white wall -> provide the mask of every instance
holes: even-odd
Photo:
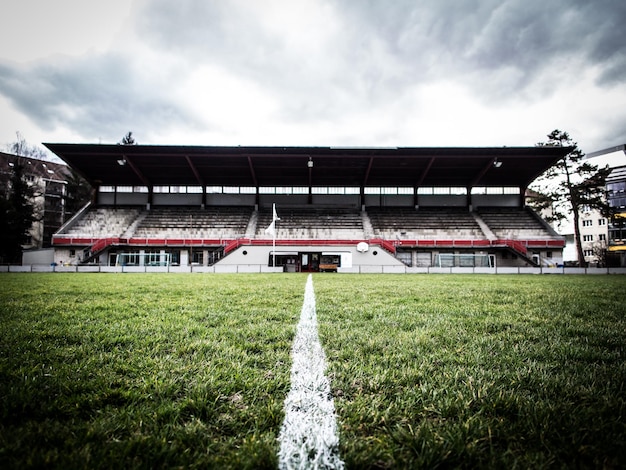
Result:
[[[363,265],[344,270],[339,268],[339,272],[352,273],[411,274],[543,274],[609,275],[626,275],[626,268],[536,268],[508,267],[492,269],[486,268],[414,268],[398,266],[387,266]],[[0,273],[57,272],[95,272],[112,273],[135,272],[141,273],[162,272],[191,273],[261,273],[282,272],[282,268],[274,268],[257,265],[227,265],[221,266],[217,265],[208,267],[202,266],[198,267],[185,266],[164,268],[160,267],[134,267],[112,266],[61,266],[39,265],[24,265],[16,266],[0,265]]]
[[[370,245],[369,249],[366,253],[361,253],[356,250],[356,245],[352,246],[324,246],[316,247],[306,246],[291,245],[287,246],[276,246],[276,252],[301,252],[305,253],[328,252],[338,253],[339,252],[350,253],[352,260],[352,268],[363,266],[403,266],[405,265],[392,255],[380,247],[375,245]],[[260,265],[267,266],[272,248],[272,246],[241,246],[217,263],[216,266],[237,265]]]
[[[33,250],[23,252],[22,261],[22,265],[49,265],[54,262],[54,248],[49,248],[45,249]]]

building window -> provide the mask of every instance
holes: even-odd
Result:
[[[203,251],[196,250],[192,252],[192,263],[196,265],[202,265],[203,263]]]
[[[593,256],[593,250],[584,250],[584,252],[583,250],[584,256],[588,257]]]
[[[606,241],[606,234],[599,234],[599,241]]]
[[[598,219],[598,225],[601,226],[605,226],[606,224],[606,219],[602,218],[603,219]]]
[[[331,194],[345,194],[345,188],[343,187],[329,187],[328,189],[328,193]]]
[[[583,235],[583,241],[588,242],[592,242],[593,240],[593,235]]]
[[[582,226],[585,227],[591,227],[593,225],[593,221],[591,220],[583,220],[582,222]]]

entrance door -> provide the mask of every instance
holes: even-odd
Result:
[[[312,253],[300,253],[300,260],[301,272],[318,272],[320,263],[321,253]]]

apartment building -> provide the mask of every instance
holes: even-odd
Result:
[[[23,169],[25,178],[33,190],[33,200],[37,220],[33,223],[28,241],[23,247],[26,250],[50,247],[53,234],[62,226],[65,216],[65,200],[67,181],[69,171],[66,165],[38,159],[0,152],[0,193],[3,197],[7,197],[11,189],[11,180],[15,165],[21,165]]]

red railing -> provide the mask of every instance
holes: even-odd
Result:
[[[53,237],[53,244],[58,246],[67,245],[90,245],[94,248],[105,247],[112,244],[134,245],[153,246],[210,246],[223,245],[231,239],[189,239],[185,238],[177,239],[153,238],[132,238],[128,239],[113,237],[102,238],[88,237]]]
[[[432,239],[398,240],[372,239],[367,240],[357,239],[281,239],[277,240],[240,238],[236,239],[200,239],[178,238],[133,238],[127,239],[111,237],[105,238],[73,237],[53,237],[53,245],[90,245],[93,253],[100,251],[110,245],[117,244],[140,246],[224,246],[224,252],[228,253],[243,245],[262,246],[272,245],[281,246],[295,245],[318,246],[336,246],[355,245],[363,241],[380,246],[391,253],[395,253],[398,247],[483,248],[503,246],[507,246],[526,255],[529,248],[561,248],[565,246],[565,241],[561,239],[532,239],[526,240],[504,239],[489,240],[485,239]]]
[[[113,244],[118,244],[122,242],[120,238],[102,238],[104,239],[99,239],[92,245],[90,250],[92,254],[98,253],[107,247]]]
[[[393,254],[397,253],[396,252],[396,246],[392,241],[381,239],[372,239],[368,241],[370,244],[379,245],[384,249],[389,252]]]
[[[566,241],[559,239],[550,239],[546,240],[542,239],[534,240],[496,239],[497,240],[477,239],[421,239],[417,240],[398,240],[391,242],[397,247],[483,247],[500,246],[541,247],[563,247]]]
[[[53,237],[52,243],[55,245],[91,245],[100,240],[100,238],[78,237]]]

